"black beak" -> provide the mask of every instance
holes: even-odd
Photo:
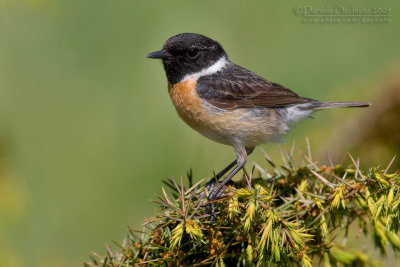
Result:
[[[161,51],[157,51],[150,53],[146,56],[147,58],[162,59],[169,59],[171,58],[170,54],[169,56],[165,50],[159,50]]]

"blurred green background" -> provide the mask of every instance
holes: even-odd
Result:
[[[386,93],[389,82],[399,76],[400,66],[399,3],[394,1],[303,1],[299,0],[273,1],[186,1],[87,0],[83,1],[45,0],[0,0],[0,266],[79,266],[89,257],[90,251],[105,252],[104,243],[123,240],[128,225],[139,229],[143,219],[154,214],[154,206],[149,200],[161,191],[161,179],[171,176],[179,177],[192,167],[196,180],[207,177],[234,159],[233,148],[211,142],[193,131],[178,118],[167,93],[167,82],[160,62],[145,59],[147,53],[159,49],[167,38],[181,32],[201,33],[219,41],[235,63],[242,65],[271,80],[285,85],[304,96],[324,100],[367,100],[381,103],[369,109],[325,111],[302,123],[287,137],[286,149],[294,141],[304,149],[304,136],[310,137],[313,149],[325,160],[325,150],[335,149],[334,158],[338,160],[354,145],[348,140],[359,140],[354,153],[369,163],[386,164],[399,148],[399,144],[371,142],[363,149],[362,132],[377,107],[385,107],[385,100],[380,100]],[[320,8],[338,6],[368,8],[390,7],[393,15],[391,23],[340,23],[334,24],[304,23],[301,16],[294,14],[294,7],[306,5]],[[262,154],[258,148],[248,161],[263,164]],[[275,151],[274,145],[265,145],[266,150]],[[380,153],[371,155],[371,148]],[[400,90],[400,80],[397,87],[391,90]]]

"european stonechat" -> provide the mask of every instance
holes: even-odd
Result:
[[[234,147],[237,159],[215,176],[216,180],[220,179],[227,171],[236,166],[225,179],[210,191],[208,199],[213,200],[219,196],[221,189],[246,163],[247,157],[257,145],[272,142],[289,130],[289,125],[308,117],[316,110],[346,107],[367,107],[371,104],[367,102],[322,102],[300,96],[284,86],[267,80],[256,74],[230,61],[227,54],[219,43],[203,35],[192,33],[182,33],[169,38],[163,46],[162,50],[150,53],[146,57],[161,59],[167,76],[169,95],[180,117],[196,131],[214,141]]]

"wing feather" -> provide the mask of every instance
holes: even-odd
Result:
[[[286,87],[279,84],[268,81],[254,73],[237,65],[231,63],[222,71],[211,75],[200,77],[196,89],[199,96],[214,106],[225,109],[229,109],[245,107],[269,107],[273,108],[289,106],[297,104],[308,103],[317,101],[301,97]]]

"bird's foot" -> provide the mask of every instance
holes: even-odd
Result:
[[[209,193],[210,195],[211,193],[218,185],[218,179],[217,181],[216,177],[212,177],[214,178],[211,178],[205,186],[205,187]]]
[[[210,222],[212,222],[215,217],[216,214],[215,209],[215,204],[213,202],[209,202],[205,204],[205,213],[209,215],[210,215]]]
[[[216,202],[220,199],[228,196],[229,195],[225,192],[227,188],[226,185],[222,186],[220,186],[221,184],[217,181],[216,177],[214,177],[203,187],[205,187],[205,191],[204,191],[197,196],[198,199],[202,199],[208,192],[207,201],[203,206],[204,208],[205,206],[205,213],[209,215],[210,215],[210,223],[214,220],[217,213],[215,210],[215,206]],[[234,185],[234,181],[230,181],[226,184],[230,185]]]

